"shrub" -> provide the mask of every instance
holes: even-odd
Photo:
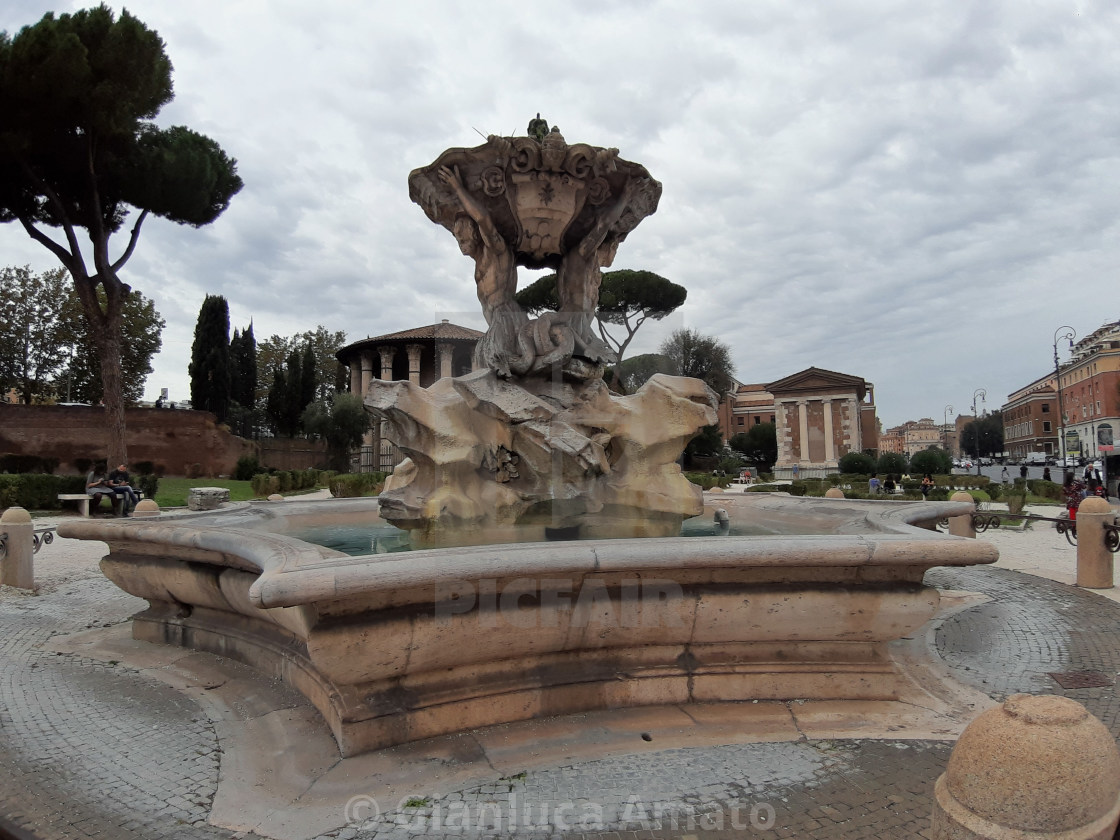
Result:
[[[992,482],[986,489],[987,494],[991,500],[998,500],[1003,492],[1003,487],[1001,483],[996,482]],[[977,492],[978,493],[982,491],[977,491],[973,494],[975,498]]]
[[[952,459],[947,451],[937,448],[932,448],[916,452],[910,460],[910,472],[922,475],[927,473],[938,475],[949,475],[952,470]]]
[[[888,452],[879,456],[875,467],[877,472],[883,474],[896,474],[900,475],[906,473],[908,469],[908,459],[901,453]]]
[[[805,496],[807,492],[808,488],[807,484],[803,481],[793,481],[789,488],[790,494],[794,496]]]
[[[851,473],[865,476],[870,475],[875,471],[875,463],[871,457],[861,452],[849,452],[840,458],[838,465],[841,473]]]
[[[266,473],[258,473],[251,476],[250,480],[254,496],[261,498],[266,498],[270,493],[270,480],[273,477]]]
[[[18,489],[20,484],[20,476],[16,475],[0,474],[0,509],[5,509],[17,504]]]
[[[136,473],[141,476],[153,475],[155,468],[152,461],[138,461],[132,465]]]
[[[370,473],[350,474],[341,474],[333,476],[330,480],[329,488],[333,496],[337,498],[349,498],[368,495],[377,495],[381,491],[386,477],[385,473],[374,472]]]
[[[266,472],[255,455],[243,455],[237,461],[233,475],[233,479],[241,481],[251,481],[257,474]]]
[[[144,499],[150,499],[154,500],[157,495],[159,480],[155,475],[149,472],[141,475],[138,482],[139,488],[144,495]]]
[[[203,469],[201,463],[196,462],[191,464],[187,468],[187,477],[191,479],[196,479],[202,477],[203,473]]]
[[[93,464],[93,460],[88,458],[75,458],[72,462],[77,471],[83,474],[88,473]]]
[[[6,454],[0,456],[0,472],[15,474],[41,473],[52,474],[59,464],[59,458],[43,457],[36,455]]]
[[[1028,481],[1028,488],[1032,494],[1041,497],[1054,500],[1063,500],[1062,486],[1057,483],[1040,479],[1032,479]]]

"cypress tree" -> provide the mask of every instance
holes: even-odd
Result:
[[[192,407],[198,410],[205,410],[214,413],[219,422],[225,422],[228,415],[230,395],[230,350],[228,301],[221,295],[207,295],[202,305],[196,325],[192,350],[192,360],[189,367]]]

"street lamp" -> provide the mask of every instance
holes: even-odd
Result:
[[[944,444],[947,451],[950,449],[949,445],[948,429],[947,431],[948,423],[948,414],[952,413],[954,410],[953,406],[947,405],[944,409],[943,418],[944,416],[943,431],[945,437]],[[950,456],[954,453],[950,452]]]
[[[1061,378],[1057,345],[1060,339],[1068,339],[1071,351],[1076,334],[1072,327],[1063,325],[1056,330],[1053,343],[1055,369],[1059,411],[1060,433],[1060,448],[1062,459],[1062,466],[1063,470],[1067,469],[1065,431],[1065,418],[1063,400],[1063,388]]]
[[[979,449],[980,437],[979,415],[977,409],[978,396],[981,402],[986,400],[986,390],[981,388],[976,390],[973,395],[972,407],[971,405],[974,421],[974,434],[977,476],[981,474]]]

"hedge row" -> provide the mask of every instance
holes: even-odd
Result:
[[[334,472],[329,471],[322,471],[310,468],[305,470],[279,471],[271,474],[267,473],[259,473],[252,476],[251,484],[255,497],[264,498],[276,493],[284,493],[313,488],[328,481]]]
[[[61,504],[57,498],[58,494],[77,494],[85,492],[85,476],[59,476],[37,473],[24,474],[0,474],[0,510],[17,505],[29,510],[49,510],[60,509]]]

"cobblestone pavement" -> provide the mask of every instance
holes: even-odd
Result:
[[[383,811],[373,819],[371,802],[358,797],[347,805],[354,826],[324,835],[320,840],[566,836],[593,839],[764,837],[829,838],[907,838],[927,836],[933,784],[944,768],[952,744],[937,741],[803,741],[672,750],[614,757],[523,773],[435,798],[419,791],[400,803],[376,803]],[[218,781],[220,749],[212,726],[198,705],[175,690],[122,665],[48,653],[35,646],[54,635],[123,621],[143,605],[95,573],[31,595],[0,590],[0,813],[45,838],[252,838],[205,824]],[[993,599],[949,617],[937,630],[937,647],[956,677],[999,699],[1018,691],[1064,694],[1081,701],[1118,735],[1120,719],[1114,688],[1064,689],[1046,673],[1092,669],[1114,679],[1120,669],[1120,605],[1066,585],[995,568],[931,570],[928,581],[940,587],[981,592]]]

